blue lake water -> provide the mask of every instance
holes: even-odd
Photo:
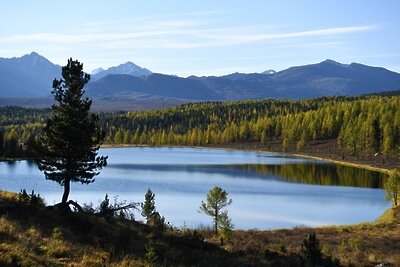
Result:
[[[107,193],[111,200],[115,195],[120,200],[142,202],[147,189],[151,188],[156,196],[156,206],[161,215],[165,216],[166,220],[176,226],[194,227],[211,224],[211,218],[197,212],[201,202],[212,187],[219,186],[226,190],[233,201],[228,210],[236,229],[263,229],[286,228],[298,226],[311,226],[347,224],[376,220],[390,204],[384,197],[385,193],[382,187],[384,176],[377,172],[357,168],[342,166],[319,160],[285,156],[279,154],[196,148],[147,148],[102,148],[99,154],[109,156],[107,167],[103,169],[94,183],[87,185],[72,183],[70,198],[82,203],[93,203],[96,207]],[[0,162],[0,189],[18,192],[22,187],[29,191],[33,189],[44,197],[49,205],[60,201],[63,190],[61,186],[54,182],[46,180],[35,164],[25,161],[19,161],[14,163]],[[144,220],[137,211],[136,220]]]

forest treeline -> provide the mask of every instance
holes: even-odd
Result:
[[[400,136],[400,96],[364,96],[362,97],[334,97],[303,100],[269,100],[226,102],[207,102],[181,105],[176,107],[164,109],[138,112],[119,112],[99,113],[101,127],[105,132],[105,143],[115,144],[162,145],[211,145],[228,144],[238,142],[258,142],[268,147],[271,142],[279,142],[283,151],[287,149],[289,145],[295,145],[299,151],[312,142],[316,141],[336,139],[338,145],[353,155],[372,155],[379,153],[387,157],[399,154]],[[49,114],[49,110],[39,110],[14,107],[0,108],[0,154],[6,157],[14,157],[29,153],[33,150],[35,141]]]

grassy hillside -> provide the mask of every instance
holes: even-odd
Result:
[[[297,228],[290,230],[258,231],[234,231],[231,242],[220,246],[218,238],[214,237],[210,231],[204,230],[173,229],[162,231],[137,222],[103,217],[96,215],[72,213],[65,215],[42,205],[33,205],[20,200],[17,193],[0,192],[0,266],[305,266],[301,254],[301,245],[306,235],[314,230],[317,234],[325,261],[325,266],[336,266],[340,264],[346,266],[373,266],[378,263],[389,262],[395,265],[400,264],[400,209],[390,209],[375,223],[336,227],[311,228]]]
[[[141,266],[148,265],[146,259],[146,247],[149,239],[153,240],[153,247],[158,258],[156,262],[168,266],[186,266],[195,265],[199,266],[220,265],[234,265],[239,261],[224,250],[213,244],[204,242],[196,235],[191,232],[161,233],[145,225],[132,221],[125,221],[86,214],[79,214],[73,213],[64,215],[40,205],[33,205],[21,202],[16,194],[2,192],[0,196],[0,266]]]

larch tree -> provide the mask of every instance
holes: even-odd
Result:
[[[124,130],[123,132],[122,128],[119,128],[117,132],[115,134],[114,139],[114,143],[117,144],[122,144],[124,139]]]
[[[384,185],[386,192],[386,196],[385,196],[387,200],[391,200],[394,206],[397,206],[400,195],[400,175],[399,171],[391,171],[384,184]]]
[[[215,234],[219,233],[218,232],[218,226],[221,225],[221,216],[223,213],[223,209],[232,203],[231,199],[228,200],[228,194],[226,191],[219,187],[214,187],[208,192],[206,202],[202,201],[200,207],[199,212],[203,213],[213,218],[214,228]]]
[[[131,142],[131,138],[132,138],[131,134],[129,130],[125,130],[124,133],[123,140],[123,144],[129,144]]]
[[[91,107],[92,101],[87,98],[83,98],[85,84],[89,81],[90,75],[83,72],[83,64],[78,61],[70,58],[66,66],[62,67],[62,79],[55,79],[53,82],[53,89],[52,93],[57,103],[52,108],[51,115],[41,134],[41,141],[40,158],[38,162],[39,169],[44,172],[46,179],[52,180],[57,182],[64,187],[64,192],[62,197],[61,206],[67,210],[71,182],[78,182],[84,184],[88,184],[95,181],[94,177],[99,174],[100,169],[107,165],[107,156],[98,156],[98,150],[103,139],[104,134],[98,125],[98,115],[89,112]]]

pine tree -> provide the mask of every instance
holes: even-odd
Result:
[[[311,266],[315,266],[321,261],[322,257],[321,249],[320,248],[319,241],[316,236],[315,232],[313,232],[308,235],[306,239],[305,238],[301,247],[301,251],[304,258]]]
[[[117,144],[122,144],[124,140],[124,133],[122,129],[123,128],[119,128],[117,132],[115,134],[114,139],[114,143]]]
[[[234,226],[230,217],[229,216],[227,211],[221,213],[220,218],[219,224],[218,226],[222,240],[225,242],[229,242],[231,240],[232,236],[232,231],[234,227]]]
[[[141,133],[139,140],[141,145],[142,144],[147,144],[147,136],[145,132],[143,130],[142,135]]]
[[[129,130],[125,130],[124,132],[123,139],[123,144],[129,144],[131,140],[131,134]]]
[[[39,169],[44,172],[46,179],[52,180],[57,182],[64,187],[64,191],[61,202],[66,209],[69,195],[71,182],[79,182],[84,184],[88,184],[94,182],[94,177],[99,174],[99,170],[107,164],[107,156],[96,156],[104,134],[98,125],[98,116],[89,112],[92,102],[88,98],[82,99],[84,92],[83,87],[89,81],[90,76],[82,71],[84,65],[76,60],[69,59],[67,65],[62,68],[62,79],[59,80],[55,79],[53,83],[53,93],[58,105],[53,105],[51,115],[41,135],[41,159],[38,160]]]
[[[386,192],[386,199],[391,200],[394,206],[397,206],[398,204],[399,197],[400,193],[400,173],[397,171],[391,171],[384,184],[384,185]]]
[[[12,158],[12,157],[16,157],[18,153],[18,142],[17,133],[15,129],[14,128],[9,131],[6,132],[4,140],[4,156]]]
[[[263,144],[266,144],[267,138],[267,134],[265,130],[263,130],[261,136],[260,142]]]
[[[175,144],[175,138],[174,134],[172,130],[172,126],[169,131],[167,136],[168,144],[172,145]]]
[[[146,250],[145,256],[145,260],[147,264],[148,267],[156,266],[156,262],[158,258],[158,257],[155,251],[152,240],[150,239],[148,239],[148,242],[145,247],[145,252]]]
[[[214,187],[208,192],[206,202],[201,202],[200,208],[199,212],[201,212],[213,218],[214,228],[215,234],[219,233],[218,232],[218,226],[221,222],[221,216],[223,207],[224,208],[232,203],[231,199],[228,200],[228,194],[226,191],[219,187]]]
[[[163,145],[167,144],[168,142],[167,134],[166,134],[165,130],[163,130],[161,136],[160,144]]]
[[[139,144],[140,140],[140,137],[139,132],[140,131],[136,130],[134,135],[132,136],[131,141],[132,144]]]
[[[155,202],[155,195],[151,190],[149,187],[145,195],[145,201],[141,205],[142,210],[141,215],[147,219],[147,222],[149,222],[152,216],[156,213]]]
[[[393,131],[391,125],[388,123],[387,123],[384,128],[383,133],[383,138],[382,151],[385,156],[388,156],[390,152],[393,148]]]

